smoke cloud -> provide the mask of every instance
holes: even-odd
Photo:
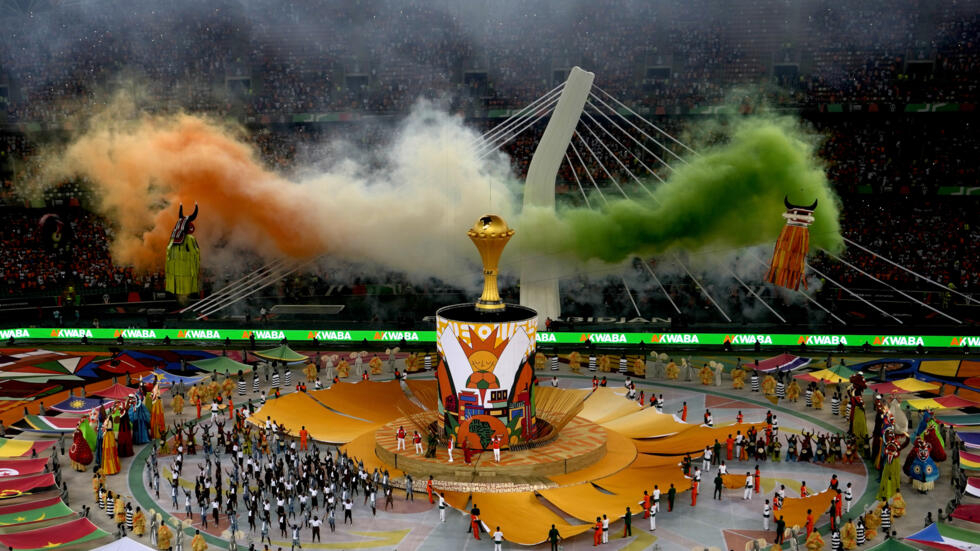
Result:
[[[675,250],[698,251],[710,248],[733,249],[774,242],[785,222],[781,215],[785,211],[783,196],[795,204],[808,205],[815,199],[819,201],[811,231],[811,247],[841,248],[838,202],[815,155],[815,139],[802,131],[791,118],[760,115],[733,120],[730,130],[730,139],[687,158],[687,164],[674,163],[675,169],[666,182],[653,189],[652,194],[600,203],[594,208],[559,208],[557,212],[535,209],[524,212],[521,225],[525,248],[555,251],[584,261],[595,259],[612,263],[623,261],[633,255],[656,256]]]
[[[255,253],[268,260],[284,257],[300,260],[327,254],[337,260],[396,270],[417,277],[435,277],[467,286],[478,257],[463,232],[484,212],[498,213],[519,230],[501,268],[532,262],[540,278],[564,277],[578,273],[607,273],[633,256],[656,256],[673,251],[726,253],[738,248],[774,242],[783,225],[783,196],[798,204],[820,202],[811,231],[811,246],[839,249],[841,245],[837,201],[814,154],[814,140],[787,118],[767,116],[740,118],[727,127],[728,139],[678,164],[666,183],[653,188],[653,195],[612,201],[595,209],[576,208],[518,211],[517,184],[503,155],[481,160],[475,147],[480,138],[454,117],[428,103],[419,104],[398,127],[390,144],[381,151],[366,152],[351,144],[334,144],[319,151],[324,157],[286,176],[265,167],[241,129],[196,114],[150,115],[140,111],[131,97],[118,96],[107,109],[85,121],[66,146],[47,152],[39,180],[40,188],[72,177],[84,177],[96,190],[96,210],[114,223],[112,250],[114,261],[144,270],[160,269],[180,203],[188,214],[195,202],[201,206],[195,233],[202,247],[204,263],[220,272],[229,272],[227,251]]]
[[[317,164],[317,169],[298,170],[290,179],[263,166],[254,148],[244,140],[241,130],[205,117],[187,114],[156,116],[138,113],[131,98],[120,96],[104,111],[88,120],[65,147],[47,153],[37,188],[78,176],[91,183],[98,199],[94,209],[112,221],[114,228],[111,250],[115,262],[146,270],[162,268],[165,250],[181,203],[188,215],[196,201],[200,207],[195,234],[202,247],[205,265],[217,248],[253,252],[268,260],[277,257],[305,259],[328,253],[337,258],[376,264],[416,275],[459,276],[461,259],[476,259],[463,233],[485,211],[512,215],[515,202],[507,184],[509,165],[501,159],[480,162],[473,146],[478,138],[457,119],[423,103],[397,129],[396,136],[377,164],[359,160],[358,151]]]

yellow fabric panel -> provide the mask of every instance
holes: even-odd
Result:
[[[656,438],[676,434],[690,428],[694,425],[678,421],[672,414],[659,414],[655,408],[648,407],[636,412],[614,419],[600,423],[605,427],[630,438]]]
[[[933,399],[929,398],[924,398],[922,399],[912,399],[907,401],[910,407],[918,410],[935,409],[944,409],[942,405],[937,402]]]
[[[400,407],[408,413],[415,413],[423,411],[408,398],[397,381],[376,382],[372,381],[363,381],[355,383],[341,382],[333,385],[328,389],[310,392],[314,398],[329,408],[342,413],[381,424],[389,422],[405,415],[399,408]]]
[[[340,448],[350,456],[362,460],[367,471],[372,473],[376,466],[381,473],[386,469],[392,477],[404,477],[403,471],[389,466],[378,459],[375,453],[375,438],[374,431],[369,431],[362,434],[345,445]]]
[[[965,378],[976,377],[980,376],[980,361],[972,360],[963,360],[960,365],[958,377]]]
[[[625,389],[604,387],[596,389],[589,398],[585,400],[584,407],[578,416],[599,424],[639,411],[640,407],[638,403],[625,398]]]
[[[438,410],[438,388],[437,381],[433,380],[420,380],[410,379],[405,382],[409,389],[422,405],[429,410]]]
[[[803,527],[806,523],[807,509],[812,510],[813,519],[816,523],[820,517],[828,510],[831,502],[836,493],[825,489],[822,493],[805,498],[793,498],[787,497],[784,501],[782,509],[773,516],[777,519],[782,516],[787,526],[790,527],[797,525]]]
[[[469,502],[470,496],[469,492],[440,491],[449,506],[461,511],[468,511],[466,508]]]
[[[849,380],[840,376],[828,369],[824,369],[818,371],[802,374],[800,375],[812,377],[816,380],[824,380],[831,383],[844,382]]]
[[[606,490],[631,497],[636,502],[642,501],[642,493],[645,489],[652,495],[655,484],[664,494],[673,483],[679,493],[690,488],[690,481],[685,478],[676,458],[673,458],[673,464],[664,466],[647,468],[639,467],[631,467],[611,476],[595,480],[595,484]],[[631,505],[633,512],[638,509]]]
[[[730,489],[744,489],[745,485],[745,474],[733,474],[729,473],[729,474],[722,475],[723,483],[724,487]],[[713,478],[712,483],[713,485]]]
[[[34,442],[30,440],[19,440],[4,438],[2,440],[3,444],[0,448],[0,457],[19,457],[29,452],[33,446]]]
[[[260,427],[264,426],[267,415],[278,423],[285,425],[293,436],[297,436],[302,426],[306,427],[312,438],[321,441],[333,443],[345,443],[368,431],[373,432],[380,424],[361,421],[340,415],[330,411],[318,404],[306,393],[296,392],[269,401],[249,417],[249,421]]]
[[[934,391],[939,389],[940,385],[936,383],[927,382],[910,377],[896,381],[891,381],[894,385],[908,392],[913,392]]]
[[[670,465],[673,466],[679,465],[681,459],[671,456],[662,456],[639,453],[631,468],[645,468],[662,467]]]
[[[941,376],[956,376],[960,366],[960,361],[956,360],[949,360],[937,361],[925,360],[920,363],[919,371],[924,373]]]
[[[586,522],[594,522],[596,517],[605,514],[612,521],[619,520],[625,513],[625,509],[628,505],[634,514],[643,508],[637,504],[642,500],[642,490],[637,495],[623,494],[607,494],[596,489],[592,484],[588,483],[538,491],[542,496],[568,515]]]
[[[722,444],[730,433],[734,436],[737,430],[741,430],[744,435],[751,425],[758,431],[764,430],[766,424],[764,423],[729,425],[718,427],[694,426],[676,435],[656,439],[634,440],[637,450],[643,453],[648,453],[666,455],[682,455],[688,453],[697,454],[707,446],[713,446],[716,439]]]
[[[522,545],[535,545],[545,541],[552,524],[556,526],[562,537],[567,539],[587,531],[593,526],[589,524],[570,525],[565,520],[539,501],[533,492],[520,492],[516,493],[472,493],[473,504],[481,509],[481,520],[493,531],[496,526],[500,526],[506,540]]]
[[[576,484],[613,474],[631,465],[637,457],[637,451],[633,441],[613,431],[607,430],[606,455],[600,460],[586,468],[568,474],[551,476],[549,479],[560,485]]]

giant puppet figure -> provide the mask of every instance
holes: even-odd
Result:
[[[765,278],[768,282],[794,290],[798,290],[800,284],[807,288],[804,272],[805,259],[809,246],[809,227],[814,221],[813,213],[819,203],[815,200],[810,206],[799,206],[791,204],[784,196],[784,203],[787,210],[783,215],[786,221],[775,246],[769,269]]]
[[[173,229],[167,249],[166,256],[166,290],[178,296],[186,296],[199,291],[200,250],[193,234],[195,228],[193,222],[198,214],[198,207],[195,203],[194,212],[185,218],[182,203],[179,209],[178,220]]]

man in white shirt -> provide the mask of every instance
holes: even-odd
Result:
[[[608,517],[604,513],[602,520],[602,543],[608,543],[609,521]]]
[[[649,520],[650,530],[655,532],[656,528],[656,514],[659,508],[659,502],[657,501],[652,504],[650,511],[650,515]]]
[[[445,519],[446,503],[443,494],[437,494],[439,498],[438,507],[439,508],[440,522],[445,523]]]
[[[768,498],[765,502],[763,512],[763,526],[765,531],[769,531],[769,522],[772,510]]]
[[[743,496],[743,500],[751,500],[754,486],[754,481],[751,472],[746,472],[746,479],[745,483]]]
[[[494,543],[494,551],[502,551],[503,534],[499,526],[497,526],[495,531],[492,536]]]
[[[708,446],[706,446],[703,453],[702,470],[706,472],[710,472],[710,466],[712,454],[712,449]]]

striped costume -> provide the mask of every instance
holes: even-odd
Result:
[[[246,383],[243,377],[238,380],[238,395],[243,397],[246,393]]]
[[[589,360],[589,371],[594,372],[597,370],[597,359],[595,355],[590,355]]]
[[[751,388],[752,392],[759,392],[760,388],[760,381],[758,375],[753,374],[750,380],[751,382]]]
[[[259,391],[259,376],[257,371],[254,371],[253,374],[252,385],[252,389],[253,393]]]
[[[550,369],[553,371],[558,371],[559,367],[559,363],[557,355],[551,357],[550,362]]]

